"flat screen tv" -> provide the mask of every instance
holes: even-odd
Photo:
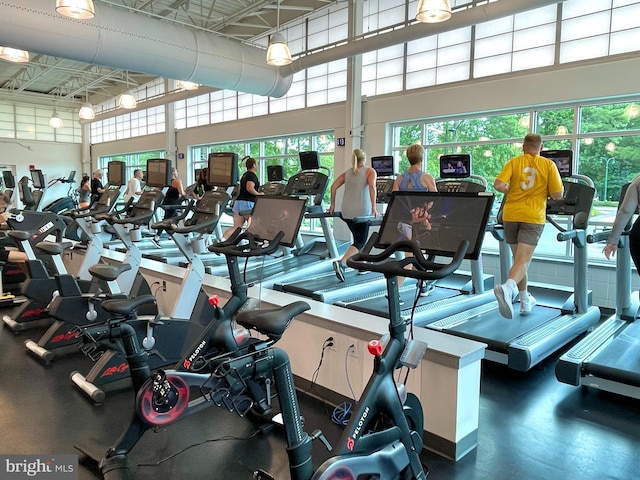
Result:
[[[33,183],[33,187],[37,189],[41,189],[45,188],[45,181],[44,176],[41,169],[31,169],[30,172],[31,178]]]
[[[371,166],[376,172],[378,177],[389,177],[395,175],[394,168],[394,161],[393,156],[376,156],[371,158]]]
[[[562,178],[566,178],[570,177],[573,173],[573,150],[542,150],[540,155],[551,160],[555,163]]]
[[[159,158],[155,159],[147,159],[146,178],[146,186],[158,188],[163,188],[171,185],[171,174],[172,168],[170,159],[162,159]]]
[[[76,170],[72,170],[69,175],[67,179],[66,180],[67,183],[71,183],[75,181]]]
[[[320,165],[319,161],[318,152],[316,151],[304,151],[299,153],[300,164],[301,170],[312,170],[319,169]]]
[[[239,177],[238,154],[230,152],[214,152],[209,154],[208,159],[208,176],[207,183],[211,186],[221,187],[226,188],[235,185],[239,182]]]
[[[471,157],[467,154],[451,154],[449,155],[442,155],[439,160],[440,164],[440,178],[465,178],[471,176]]]
[[[267,180],[270,182],[279,182],[283,181],[284,177],[284,170],[282,165],[268,165],[267,168]]]
[[[452,257],[461,240],[468,240],[470,245],[464,258],[471,259],[478,259],[485,234],[485,230],[493,202],[493,193],[406,192],[393,192],[381,225],[376,247],[385,248],[400,240],[416,240],[422,250],[430,254]]]
[[[252,220],[247,232],[252,234],[257,240],[264,241],[273,241],[277,234],[281,231],[285,234],[279,244],[288,247],[294,246],[306,207],[306,199],[300,198],[257,196],[252,213]]]
[[[12,172],[13,171],[10,171],[6,170],[2,172],[2,176],[5,188],[10,189],[14,189],[15,187],[15,178]]]
[[[126,172],[125,163],[121,161],[109,161],[107,167],[107,181],[109,185],[120,186],[126,184],[126,179],[125,174]]]

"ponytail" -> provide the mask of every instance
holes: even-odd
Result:
[[[366,153],[363,151],[359,149],[355,149],[353,152],[352,163],[353,173],[357,175],[358,169],[358,165],[360,162],[364,162],[366,159]]]

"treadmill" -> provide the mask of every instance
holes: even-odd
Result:
[[[631,226],[631,221],[626,227],[619,241],[616,256],[616,313],[603,322],[573,347],[559,358],[555,370],[556,378],[561,382],[576,386],[583,385],[637,399],[640,399],[640,322],[636,321],[640,313],[640,305],[637,298],[631,296],[631,279],[632,265],[628,236]],[[589,236],[586,241],[594,243],[606,240],[610,232],[604,231]],[[629,186],[628,184],[622,187],[621,200]]]
[[[300,159],[301,171],[289,178],[282,192],[283,197],[303,198],[307,200],[304,219],[318,218],[324,235],[325,242],[315,238],[303,243],[301,235],[297,235],[294,248],[278,251],[278,255],[269,259],[257,257],[246,259],[246,263],[242,267],[245,283],[259,283],[266,288],[271,288],[274,283],[281,275],[285,275],[289,278],[300,275],[302,271],[312,273],[322,268],[321,260],[339,258],[339,252],[325,210],[323,202],[323,196],[328,186],[329,170],[325,167],[320,166],[317,151],[309,152],[300,152]],[[229,275],[227,265],[213,258],[213,264],[206,260],[207,272],[214,275],[225,277]],[[260,220],[252,217],[252,222]]]
[[[572,168],[563,170],[565,194],[561,200],[548,200],[547,209],[547,221],[559,230],[558,241],[571,241],[574,252],[574,291],[546,284],[529,283],[529,290],[536,298],[537,304],[529,315],[506,320],[498,312],[497,300],[486,304],[426,325],[427,328],[444,332],[453,335],[486,343],[485,359],[501,363],[514,370],[527,371],[559,349],[596,325],[600,319],[600,311],[598,307],[591,305],[591,293],[587,289],[586,281],[587,265],[586,230],[595,192],[592,180],[581,175],[571,175]],[[567,162],[572,162],[573,156],[569,149],[541,152],[541,155],[552,159],[564,167]],[[571,229],[566,230],[553,219],[554,214],[572,219]]]
[[[439,280],[428,296],[417,296],[416,283],[408,278],[399,290],[402,303],[401,308],[403,316],[408,317],[413,315],[414,323],[423,324],[430,318],[440,318],[493,300],[492,296],[482,294],[493,289],[493,277],[482,273],[482,262],[480,258],[470,260],[471,273],[459,271]],[[439,192],[454,193],[478,193],[487,191],[487,182],[485,178],[471,174],[471,157],[466,153],[440,156],[440,176],[436,182]],[[335,304],[354,310],[388,318],[389,312],[388,302],[385,296],[387,289],[383,286],[374,291],[368,292],[355,292],[351,295],[346,295],[336,301]],[[463,168],[448,168],[451,164],[456,166],[461,163]],[[434,227],[443,220],[437,219],[433,221]],[[463,301],[472,303],[459,304]]]

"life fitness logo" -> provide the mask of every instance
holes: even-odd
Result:
[[[192,362],[196,359],[207,343],[204,339],[189,357],[183,361],[183,365],[185,369],[189,370],[191,368]]]
[[[366,407],[355,428],[351,436],[347,438],[346,444],[346,448],[350,451],[354,449],[356,441],[359,435],[361,430],[365,423],[367,417],[370,411],[369,407]]]

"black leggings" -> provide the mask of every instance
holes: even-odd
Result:
[[[360,251],[365,245],[368,238],[369,229],[369,225],[365,222],[356,222],[351,219],[343,219],[347,225],[352,234],[353,238],[353,245]]]
[[[636,219],[629,233],[629,245],[631,257],[637,269],[640,273],[640,219]]]

